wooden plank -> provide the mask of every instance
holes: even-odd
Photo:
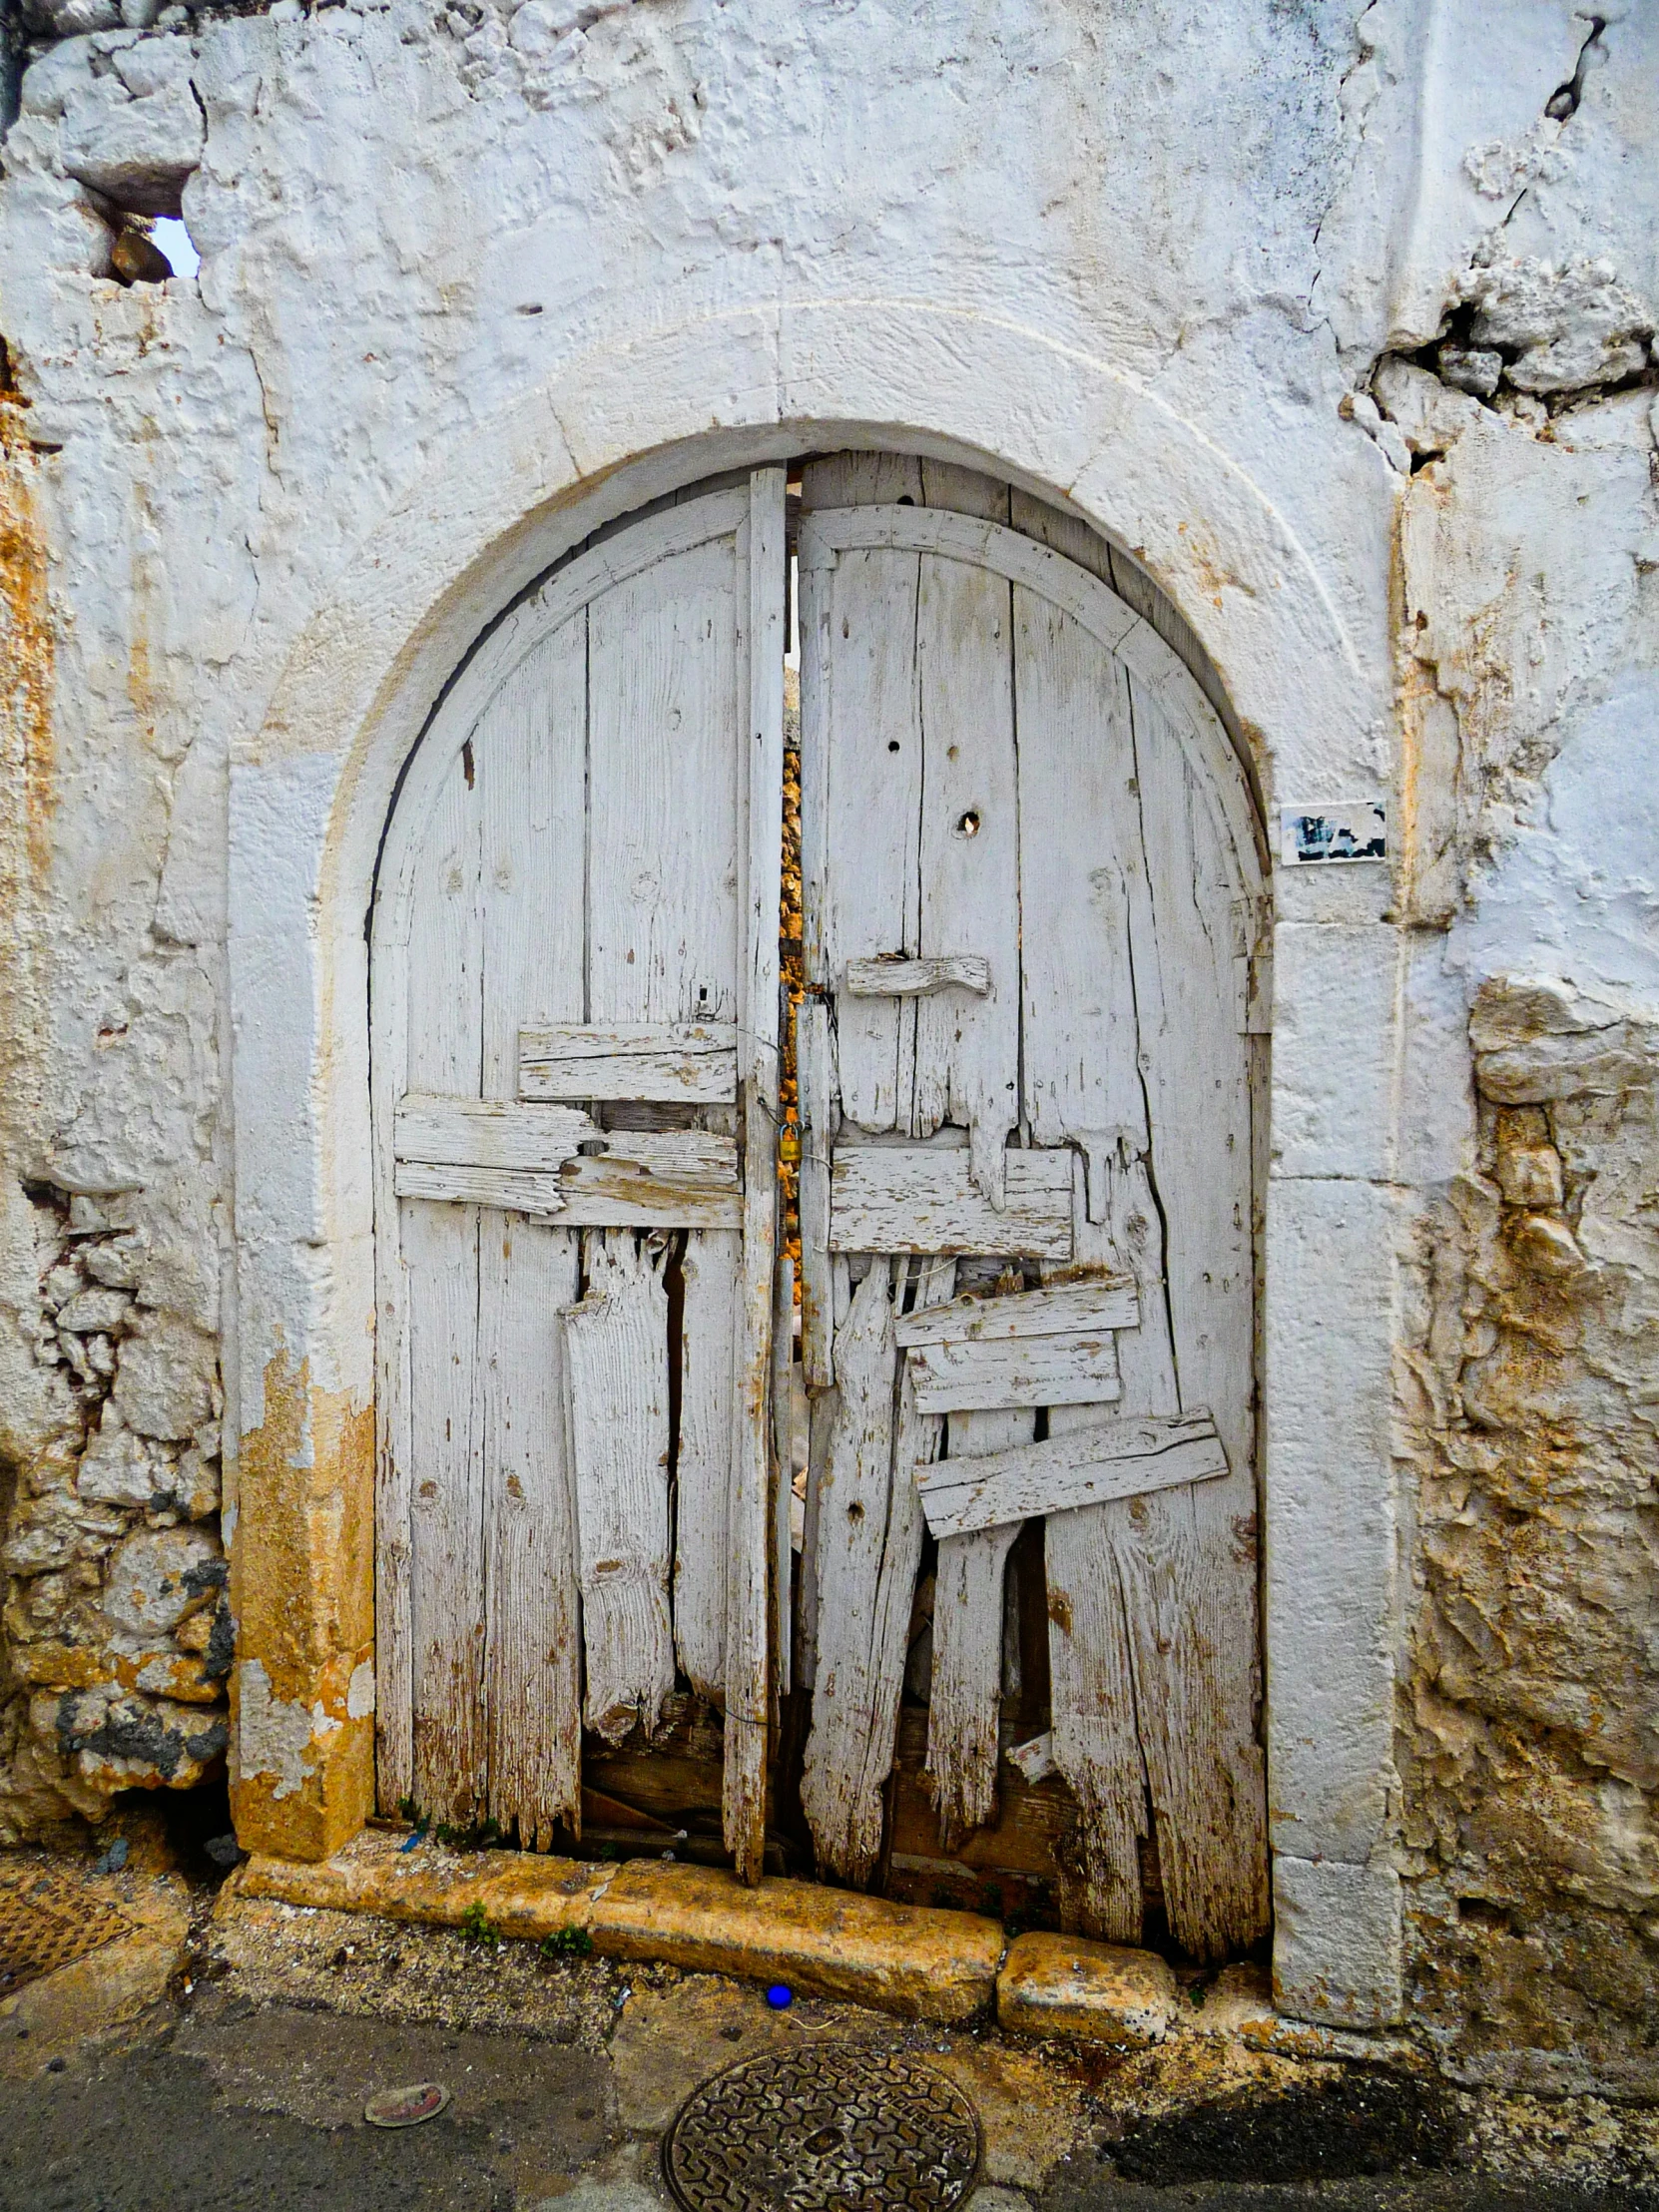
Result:
[[[675,1517],[674,1630],[678,1663],[698,1694],[719,1704],[724,1696],[728,1553],[728,1496],[733,1394],[734,1315],[740,1244],[734,1229],[689,1234],[682,1262],[684,1297],[681,1327],[681,1371]]]
[[[588,624],[580,608],[522,658],[490,700],[473,732],[474,780],[482,814],[480,874],[483,969],[481,1084],[482,1096],[501,1112],[504,1150],[485,1153],[411,1151],[406,1156],[483,1165],[554,1167],[559,1161],[520,1154],[507,1130],[552,1130],[557,1110],[524,1108],[516,1104],[519,1036],[521,1026],[579,1020],[583,1017],[585,819],[580,797],[586,782]]]
[[[1016,586],[1014,602],[1021,819],[1033,827],[1021,857],[1024,1108],[1035,1142],[1052,1145],[1076,1140],[1089,1158],[1089,1218],[1102,1220],[1107,1157],[1122,1129],[1144,1150],[1147,1139],[1145,1102],[1135,1058],[1112,1032],[1133,1002],[1127,906],[1131,881],[1142,869],[1133,794],[1134,767],[1127,677],[1120,663],[1083,626],[1047,599]]]
[[[735,1140],[701,1131],[595,1133],[585,1141],[603,1149],[597,1157],[570,1157],[557,1173],[490,1167],[454,1167],[399,1160],[394,1171],[398,1195],[493,1206],[572,1227],[600,1226],[729,1230],[738,1228],[741,1209]]]
[[[481,1214],[479,1236],[479,1358],[481,1367],[486,1590],[485,1687],[489,1812],[506,1835],[516,1830],[521,1846],[547,1852],[561,1820],[580,1835],[580,1627],[578,1606],[576,1509],[566,1429],[563,1337],[557,1316],[578,1292],[576,1238],[492,1211]]]
[[[801,535],[804,952],[808,988],[825,994],[839,985],[849,962],[919,954],[919,836],[923,762],[915,636],[920,563],[913,553],[869,549],[825,562],[815,556],[817,525],[809,513]],[[836,1047],[840,1111],[856,1126],[870,1133],[911,1133],[916,1010],[911,1000],[848,997],[837,1005]]]
[[[622,1100],[702,1104],[733,1103],[737,1094],[736,1027],[730,1023],[616,1023],[602,1027],[565,1025],[520,1030],[517,1085],[522,1099],[539,1101]]]
[[[833,1300],[830,1243],[830,1161],[835,1125],[829,1008],[820,997],[808,997],[797,1016],[797,1060],[802,1138],[799,1190],[799,1211],[802,1265],[802,1333],[804,1378],[808,1392],[822,1392],[833,1385]]]
[[[991,989],[990,961],[977,954],[959,954],[937,957],[905,959],[891,956],[847,961],[842,981],[842,992],[853,998],[887,997],[902,998],[922,996],[949,989],[960,989],[983,998]]]
[[[669,1602],[669,1419],[666,1298],[661,1278],[663,1257],[629,1233],[595,1233],[584,1238],[585,1297],[564,1314],[586,1667],[585,1725],[614,1745],[637,1723],[651,1735],[675,1681]]]
[[[960,561],[921,556],[916,641],[924,750],[918,954],[935,957],[967,945],[988,961],[988,988],[982,997],[953,992],[923,997],[916,1002],[915,1081],[909,1131],[925,1138],[946,1122],[968,1129],[971,1183],[996,1211],[1003,1207],[1007,1138],[1021,1118],[1018,1088],[1020,1005],[1019,822],[1009,585],[990,571]],[[855,865],[856,847],[846,847],[846,861]]]
[[[1004,1203],[999,1210],[973,1185],[967,1152],[913,1147],[838,1147],[831,1168],[830,1248],[836,1252],[902,1251],[1070,1259],[1073,1246],[1069,1156],[1065,1153],[1015,1152],[1007,1161]]]
[[[565,1382],[557,1314],[578,1292],[577,1238],[493,1211],[479,1214],[479,1368],[484,1569],[484,1714],[490,1815],[525,1846],[548,1851],[560,1820],[580,1831],[580,1634],[574,1498],[564,1411]],[[408,1158],[556,1171],[589,1131],[569,1108],[522,1106],[516,1101],[518,1024],[581,1013],[583,822],[567,798],[585,779],[587,627],[585,613],[573,616],[520,660],[482,711],[471,737],[473,786],[480,813],[481,1045],[478,1101],[409,1096],[399,1106],[393,1143]]]
[[[890,1262],[877,1257],[853,1292],[850,1313],[835,1342],[836,1389],[828,1454],[819,1483],[817,1653],[812,1726],[805,1752],[801,1793],[822,1873],[855,1884],[867,1880],[880,1850],[880,1796],[862,1786],[874,1705],[871,1667],[877,1594],[892,1488],[895,1351]]]
[[[771,1724],[776,1727],[778,1701],[793,1690],[794,1619],[793,1614],[793,1448],[795,1338],[795,1270],[790,1253],[783,1251],[777,1260],[772,1328],[772,1441],[770,1671],[772,1702]]]
[[[1000,1728],[1004,1569],[1020,1523],[1012,1519],[1008,1524],[941,1536],[938,1546],[933,1617],[932,1670],[926,1772],[944,1849],[952,1853],[966,1835],[994,1820]],[[975,1465],[984,1454],[1006,1456],[1018,1448],[1031,1448],[1036,1413],[1024,1409],[952,1413],[948,1433],[949,1459],[928,1468]]]
[[[1018,1771],[1027,1783],[1034,1785],[1048,1778],[1055,1770],[1052,1732],[1045,1731],[1040,1735],[1012,1748],[1006,1755],[1010,1764]]]
[[[1148,861],[1130,903],[1140,1041],[1154,1140],[1152,1159],[1171,1330],[1170,1355],[1178,1399],[1211,1404],[1234,1471],[1230,1479],[1136,1501],[1118,1550],[1137,1668],[1137,1702],[1158,1830],[1160,1864],[1172,1931],[1196,1957],[1224,1957],[1256,1940],[1269,1925],[1264,1762],[1256,1731],[1260,1695],[1254,1471],[1254,1254],[1252,1230],[1250,1044],[1232,1022],[1233,966],[1250,903],[1221,810],[1178,745],[1159,696],[1134,679],[1136,789]]]
[[[743,1133],[743,1238],[737,1315],[730,1475],[723,1832],[741,1880],[756,1886],[764,1869],[770,1699],[768,1560],[772,1462],[769,1402],[772,1322],[778,1239],[777,1131],[780,1118],[780,935],[782,922],[785,595],[787,575],[785,470],[776,466],[751,473],[749,522],[743,538],[746,660],[742,693],[743,836],[737,843],[742,873],[739,1094]]]
[[[990,1296],[967,1295],[938,1308],[901,1317],[896,1326],[896,1341],[901,1349],[923,1346],[1039,1338],[1066,1333],[1109,1332],[1138,1327],[1139,1308],[1135,1285],[1129,1277],[1105,1275],[1093,1279],[1056,1284],[1030,1291]]]
[[[465,1826],[482,1816],[488,1798],[483,1676],[485,1617],[482,1462],[477,1446],[478,1217],[475,1210],[398,1203],[399,1231],[406,1276],[409,1365],[410,1607],[413,1734],[412,1795],[432,1817]],[[410,909],[407,975],[407,1083],[414,1090],[476,1095],[480,1084],[482,945],[479,905],[480,809],[470,751],[457,746],[425,827]]]
[[[1003,1341],[968,1340],[915,1347],[908,1355],[908,1370],[921,1411],[942,1413],[1111,1401],[1120,1395],[1114,1334],[1110,1331],[1068,1332]]]
[[[735,539],[725,536],[672,556],[594,598],[590,611],[588,1023],[628,1037],[641,1024],[732,1024],[742,1018],[741,883],[732,859],[741,849],[744,811],[739,564]]]
[[[567,1106],[523,1105],[511,1100],[458,1098],[411,1092],[398,1101],[394,1117],[394,1155],[401,1162],[557,1173],[583,1141],[601,1138],[600,1130],[587,1114]]]
[[[876,1809],[875,1832],[879,1843],[884,1786],[892,1767],[916,1581],[923,1541],[923,1520],[913,1480],[905,1479],[906,1470],[928,1461],[940,1446],[943,1422],[920,1412],[906,1375],[899,1370],[886,1532],[882,1548],[873,1609],[868,1676],[868,1712],[861,1766],[855,1787],[859,1804]],[[894,1307],[895,1319],[904,1296],[922,1308],[948,1301],[954,1288],[955,1261],[921,1256],[909,1261],[907,1293],[901,1261]]]
[[[916,1478],[929,1528],[940,1537],[1148,1493],[1182,1484],[1225,1477],[1229,1471],[1225,1449],[1208,1414],[1202,1410],[1190,1415],[1118,1420],[1052,1434],[1045,1440],[958,1461],[957,1455],[918,1470]],[[959,1416],[952,1414],[952,1437]]]
[[[482,1454],[475,1446],[478,1321],[478,1216],[475,1210],[415,1203],[400,1203],[400,1241],[408,1273],[406,1314],[410,1352],[411,1597],[413,1750],[411,1794],[424,1814],[463,1828],[482,1818],[487,1802],[487,1759],[483,1704],[485,1609]]]

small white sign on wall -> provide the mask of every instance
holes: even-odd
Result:
[[[1281,857],[1285,863],[1298,865],[1379,861],[1386,859],[1385,809],[1382,801],[1359,801],[1324,807],[1283,808]]]

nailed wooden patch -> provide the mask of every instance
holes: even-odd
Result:
[[[929,1528],[938,1538],[1222,1476],[1229,1472],[1226,1454],[1209,1413],[1201,1410],[1190,1415],[1136,1419],[1106,1419],[1096,1426],[967,1460],[950,1459],[918,1464],[915,1477]]]
[[[629,1100],[707,1104],[732,1103],[737,1095],[737,1027],[733,1024],[620,1023],[605,1025],[562,1025],[519,1032],[519,1093],[526,1100]]]
[[[399,1101],[394,1114],[394,1157],[398,1162],[557,1173],[564,1163],[576,1156],[580,1144],[601,1134],[589,1116],[576,1107],[466,1098],[411,1092]]]
[[[1139,1326],[1139,1306],[1135,1283],[1129,1277],[1106,1277],[995,1296],[966,1296],[939,1307],[914,1312],[897,1320],[895,1335],[900,1348],[1045,1337],[1066,1332],[1107,1332]]]
[[[1120,1391],[1114,1334],[1109,1331],[1071,1332],[999,1342],[969,1340],[915,1347],[906,1356],[919,1409],[933,1414],[1116,1401]]]
[[[740,1202],[735,1139],[700,1131],[602,1132],[584,1117],[579,1141],[592,1148],[592,1156],[578,1155],[574,1143],[558,1167],[543,1170],[525,1166],[461,1164],[398,1158],[394,1175],[397,1196],[490,1206],[571,1227],[730,1230],[740,1227]],[[561,1112],[559,1108],[525,1109],[521,1112]]]
[[[954,987],[982,997],[991,989],[990,963],[985,957],[973,953],[923,958],[895,958],[849,959],[845,966],[843,988],[852,997],[918,997]]]
[[[1070,1259],[1072,1246],[1071,1169],[1067,1152],[1009,1152],[1005,1161],[1005,1204],[999,1211],[974,1187],[967,1151],[894,1146],[843,1148],[833,1158],[830,1180],[830,1250],[841,1252],[897,1252]]]

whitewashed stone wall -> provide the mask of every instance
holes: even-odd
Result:
[[[1387,795],[1393,866],[1279,884],[1269,1287],[1268,1628],[1282,1990],[1299,2010],[1374,2026],[1401,2009],[1457,2070],[1555,2086],[1630,2083],[1648,2037],[1659,1933],[1654,1515],[1654,1069],[1659,1000],[1654,340],[1659,17],[1639,0],[997,0],[415,1],[242,14],[129,0],[28,0],[21,110],[0,156],[5,739],[0,1389],[8,1593],[0,1651],[0,1834],[41,1833],[128,1785],[187,1785],[227,1743],[238,1438],[267,1434],[266,1378],[290,1370],[361,1413],[371,1316],[359,1251],[329,1227],[362,1169],[330,1148],[327,1087],[350,920],[311,854],[396,687],[426,696],[590,486],[662,485],[755,455],[857,442],[924,445],[1071,498],[1143,561],[1197,632],[1233,704],[1270,809]],[[292,1800],[362,1716],[360,1659],[342,1630],[337,1705],[277,1690],[259,1651],[240,1660],[241,1775]],[[141,220],[183,210],[201,275],[150,282]],[[246,809],[237,896],[226,887],[234,806]]]

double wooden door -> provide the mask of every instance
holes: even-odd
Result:
[[[945,1852],[993,1819],[1007,1761],[1059,1775],[1075,1800],[1076,1921],[1118,1940],[1141,1934],[1144,1844],[1153,1836],[1171,1928],[1200,1956],[1250,1943],[1266,1924],[1256,1611],[1252,961],[1262,898],[1250,806],[1222,731],[1174,654],[1111,588],[1106,548],[1063,518],[966,472],[845,455],[804,469],[799,529],[804,976],[780,988],[787,495],[781,469],[665,507],[578,553],[507,617],[460,674],[412,766],[389,834],[373,928],[381,1401],[377,1547],[380,1795],[464,1826],[488,1816],[532,1845],[580,1828],[582,1747],[651,1737],[676,1686],[724,1714],[724,1838],[741,1872],[760,1875],[780,1687],[811,1695],[798,1787],[821,1874],[863,1884],[877,1866],[924,1553],[933,1573],[926,1773]],[[1002,1694],[1005,1560],[1020,1528],[1041,1522],[1051,1714],[1033,1741],[1011,1743]],[[808,1465],[795,1502],[783,1405],[797,1352],[788,1249],[798,1236]],[[799,1214],[778,1207],[781,1056],[792,1043],[799,1087]]]

